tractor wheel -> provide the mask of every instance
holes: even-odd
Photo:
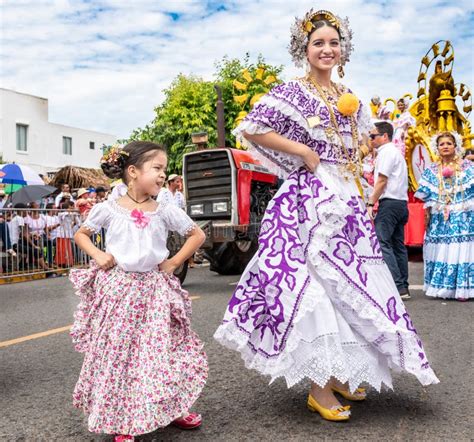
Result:
[[[206,258],[210,261],[210,270],[218,273],[222,275],[232,275],[241,274],[257,250],[258,246],[256,240],[252,241],[241,240],[214,245],[214,248],[205,254]]]
[[[184,243],[184,239],[180,237],[177,233],[173,232],[169,234],[167,242],[167,247],[170,252],[169,258],[175,255],[180,249]],[[178,267],[174,272],[174,274],[179,280],[182,285],[187,275],[188,267],[188,261],[186,261]]]

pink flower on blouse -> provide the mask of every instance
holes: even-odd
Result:
[[[135,225],[139,228],[144,228],[149,224],[150,220],[150,218],[144,214],[145,213],[141,210],[135,209],[131,212],[131,217],[132,217],[135,223]]]
[[[452,176],[453,176],[454,172],[453,168],[448,166],[447,166],[442,169],[442,173],[443,177],[448,178]]]

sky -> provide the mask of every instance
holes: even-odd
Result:
[[[214,64],[225,56],[242,59],[248,51],[253,62],[261,52],[269,64],[285,66],[281,79],[286,80],[303,75],[304,71],[294,67],[287,49],[291,26],[295,17],[301,17],[311,8],[328,9],[341,16],[348,16],[354,33],[354,50],[343,81],[366,103],[375,95],[398,98],[406,93],[416,94],[421,59],[437,40],[450,40],[454,47],[455,58],[453,75],[456,83],[465,83],[474,89],[473,49],[474,45],[474,0],[443,1],[435,0],[330,0],[311,1],[237,0],[224,2],[184,0],[62,0],[52,1],[1,0],[0,87],[49,98],[49,118],[52,122],[109,133],[126,139],[135,128],[144,126],[154,118],[154,108],[163,101],[163,91],[179,73],[197,75],[211,81],[215,71]]]

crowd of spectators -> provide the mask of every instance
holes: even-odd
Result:
[[[52,195],[39,201],[32,202],[28,204],[18,203],[12,206],[0,190],[0,232],[1,250],[0,273],[21,272],[27,270],[47,271],[54,276],[54,270],[71,267],[77,265],[87,264],[87,258],[76,246],[74,242],[74,235],[94,205],[110,198],[117,198],[125,194],[126,188],[125,184],[120,184],[112,191],[104,187],[71,189],[68,183],[63,183],[57,194]],[[184,198],[182,192],[182,178],[177,175],[170,175],[167,181],[167,186],[162,191],[158,199],[170,200],[184,209]],[[101,232],[93,237],[97,246],[104,247],[105,232]]]
[[[72,193],[70,187],[67,183],[62,185],[59,193],[40,200],[28,203],[6,204],[4,196],[0,202],[1,206],[0,211],[1,268],[2,274],[28,270],[36,270],[49,271],[54,276],[54,269],[67,268],[77,264],[85,263],[85,257],[74,244],[73,236],[86,217],[93,205],[106,199],[109,193],[105,187],[89,188],[81,188]],[[96,241],[103,241],[99,234]]]

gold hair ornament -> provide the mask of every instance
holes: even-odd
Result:
[[[338,30],[341,38],[341,54],[340,65],[342,66],[350,60],[350,55],[353,49],[352,40],[352,31],[349,26],[349,22],[347,18],[342,19],[329,11],[325,10],[319,10],[315,12],[311,9],[302,19],[295,18],[295,21],[291,28],[291,35],[290,42],[288,49],[293,61],[297,67],[303,67],[306,59],[306,49],[308,42],[308,38],[314,28],[314,23],[320,20],[326,20]]]

